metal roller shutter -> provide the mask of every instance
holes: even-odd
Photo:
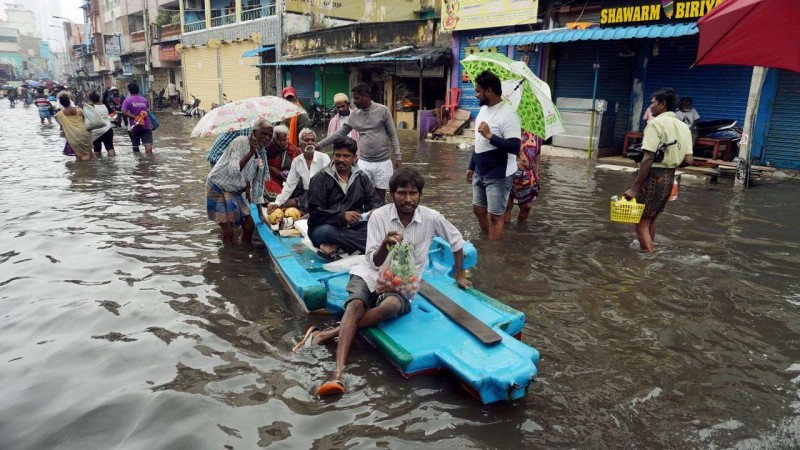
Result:
[[[244,52],[256,49],[261,46],[253,41],[247,41],[243,42],[222,44],[220,51],[222,90],[229,101],[237,100],[246,98],[257,97],[261,95],[260,72],[259,68],[251,65],[252,63],[241,56]]]
[[[741,66],[702,66],[690,68],[694,62],[697,50],[697,36],[668,40],[660,40],[658,48],[659,56],[650,56],[647,71],[644,94],[645,98],[645,105],[649,105],[650,96],[655,90],[665,87],[673,87],[679,95],[692,97],[694,105],[702,120],[725,119],[732,118],[738,120],[739,127],[743,125],[753,68]]]
[[[779,74],[777,92],[773,106],[769,127],[766,137],[763,162],[771,164],[779,168],[800,170],[800,132],[800,108],[800,74],[782,69]]]
[[[635,56],[620,56],[630,54],[628,50],[637,46],[634,41],[603,41],[601,42],[581,42],[566,44],[555,44],[552,52],[555,63],[555,73],[553,98],[564,97],[591,99],[594,85],[594,72],[593,65],[598,55],[600,66],[597,87],[597,99],[617,102],[618,110],[615,123],[613,144],[616,148],[621,146],[627,129],[630,109],[630,100],[633,83],[633,76],[636,60]]]
[[[218,70],[217,61],[217,49],[213,49],[206,47],[188,48],[182,51],[182,58],[184,82],[186,91],[185,101],[192,102],[191,94],[201,100],[201,107],[207,111],[210,109],[212,102],[219,102]]]
[[[308,109],[311,100],[314,99],[314,76],[313,69],[308,67],[295,67],[290,70],[291,76],[291,86],[297,91],[298,99],[304,108]]]
[[[334,105],[333,97],[338,93],[343,93],[350,97],[349,75],[349,71],[347,67],[340,65],[336,66],[327,66],[324,68],[323,103],[326,108],[332,108]]]
[[[465,78],[461,65],[459,63],[458,87],[461,91],[459,106],[460,108],[471,112],[473,118],[476,116],[480,108],[478,101],[475,97],[475,90],[472,82]],[[483,29],[472,31],[459,32],[459,61],[463,60],[468,54],[468,49],[477,51],[477,44],[471,47],[469,40],[474,39],[480,36],[489,36],[500,30],[499,28],[493,29]],[[497,47],[496,52],[507,55],[507,46]]]

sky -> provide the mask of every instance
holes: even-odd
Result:
[[[63,51],[64,32],[58,28],[50,28],[46,25],[53,25],[60,28],[63,20],[50,17],[39,17],[37,12],[38,6],[34,7],[29,5],[38,4],[27,0],[0,0],[0,18],[5,19],[5,4],[21,4],[34,11],[37,16],[37,20],[45,22],[43,27],[38,27],[40,31],[46,33],[45,37],[49,40],[51,48],[55,51]],[[77,23],[83,23],[83,11],[80,7],[84,0],[56,0],[61,9],[60,15],[69,19]],[[48,2],[40,4],[46,8],[44,5],[53,3]],[[53,11],[54,15],[57,12]]]

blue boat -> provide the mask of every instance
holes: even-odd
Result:
[[[446,241],[436,238],[432,244],[429,253],[429,263],[421,277],[437,295],[429,298],[445,298],[461,307],[496,334],[495,342],[489,344],[485,343],[434,305],[433,301],[420,294],[413,299],[411,312],[368,329],[360,330],[361,335],[382,352],[404,377],[445,370],[453,374],[467,391],[486,403],[524,398],[536,377],[539,351],[519,341],[525,320],[524,314],[474,289],[461,290],[451,276],[453,265],[453,255]],[[327,262],[301,241],[302,237],[283,237],[261,221],[255,206],[251,204],[251,211],[258,232],[287,288],[305,311],[326,310],[331,313],[342,314],[347,295],[345,287],[349,278],[348,271],[330,272],[322,267]],[[466,243],[464,249],[464,270],[473,267],[477,264],[477,252],[472,244]]]

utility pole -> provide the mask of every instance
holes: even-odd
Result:
[[[143,8],[144,27],[145,45],[145,55],[146,59],[145,68],[148,90],[148,97],[151,106],[153,104],[152,89],[150,89],[151,77],[151,39],[150,32],[149,9],[148,0],[142,0]]]

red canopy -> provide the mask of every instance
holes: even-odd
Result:
[[[800,0],[726,0],[698,21],[699,33],[699,43],[695,65],[733,65],[760,66],[786,69],[800,72]]]

